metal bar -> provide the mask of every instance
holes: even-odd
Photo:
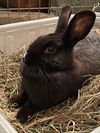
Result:
[[[30,8],[31,4],[31,0],[29,0],[29,19],[30,21],[30,16],[31,6]]]
[[[82,7],[89,8],[93,8],[93,6],[75,6],[73,7],[72,5],[72,8],[84,8]],[[18,10],[19,8],[9,8],[9,11],[13,11]],[[35,8],[31,8],[29,9],[32,10],[38,10],[39,8],[37,6],[36,8],[34,7]],[[44,9],[48,9],[48,7],[41,7],[40,6],[40,10]],[[21,8],[19,9],[21,10],[30,10],[28,9],[30,8]],[[0,9],[0,11],[8,11],[8,9],[4,8],[6,9]],[[50,9],[57,9],[58,7],[50,7]],[[61,7],[59,7],[59,9],[63,8]],[[10,0],[8,0],[8,1],[9,1]]]
[[[51,4],[51,0],[49,0],[48,5],[48,17],[50,13]]]
[[[18,0],[18,8],[19,8],[18,13],[19,19],[20,17],[20,10],[21,12],[20,7],[20,0]]]
[[[7,11],[6,9],[7,13],[9,19],[9,0],[7,0]],[[9,20],[8,19],[8,21],[9,21]]]
[[[41,0],[38,0],[39,4],[39,14],[38,18],[40,18],[40,12],[41,4]]]
[[[57,4],[57,8],[56,16],[60,15],[58,14],[57,13],[58,11],[59,13],[59,1]]]

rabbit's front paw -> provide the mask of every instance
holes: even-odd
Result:
[[[17,108],[22,106],[26,103],[27,99],[27,96],[25,92],[24,92],[20,94],[18,94],[14,96],[10,99],[10,103],[12,104],[16,103],[17,104],[13,107]]]
[[[26,113],[23,109],[20,109],[16,116],[17,121],[21,123],[22,124],[26,123],[28,119],[28,115]]]

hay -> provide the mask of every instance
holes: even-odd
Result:
[[[66,133],[71,132],[76,133],[74,132],[80,133],[85,132],[83,133],[88,133],[98,126],[100,126],[100,75],[94,76],[93,76],[89,79],[90,81],[89,85],[83,87],[80,91],[78,99],[75,102],[72,98],[59,105],[35,114],[29,119],[29,123],[25,124],[27,125],[22,125],[16,121],[15,116],[18,110],[14,110],[14,105],[9,104],[9,98],[18,93],[19,93],[20,83],[20,79],[19,68],[21,60],[22,57],[25,50],[19,50],[18,52],[11,55],[7,55],[1,51],[0,54],[0,111],[4,113],[5,116],[8,120],[15,128],[19,133]]]

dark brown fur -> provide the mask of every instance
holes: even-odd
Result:
[[[85,75],[99,74],[100,72],[100,44],[99,46],[100,41],[99,36],[94,33],[91,33],[88,35],[94,23],[95,19],[95,14],[91,11],[83,11],[76,14],[69,24],[68,23],[71,13],[71,8],[67,6],[62,9],[62,11],[58,21],[57,27],[54,33],[44,36],[42,36],[37,39],[30,45],[24,58],[23,61],[21,68],[22,80],[21,88],[23,91],[22,93],[12,98],[12,102],[16,102],[18,103],[18,107],[22,106],[17,114],[17,118],[21,123],[25,123],[28,119],[28,116],[36,112],[41,110],[58,104],[71,97],[77,97],[78,91],[81,87],[83,83],[87,78],[87,77],[84,78]],[[78,43],[77,45],[75,44]]]

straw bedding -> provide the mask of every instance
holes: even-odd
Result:
[[[19,109],[14,109],[15,105],[11,105],[9,101],[10,98],[15,94],[19,93],[20,89],[20,84],[21,78],[19,72],[20,65],[21,59],[25,50],[21,49],[16,53],[11,54],[13,55],[8,55],[0,51],[0,112],[4,113],[5,116],[8,120],[15,128],[18,132],[19,133],[77,133],[88,133],[98,126],[100,126],[100,75],[93,76],[93,75],[88,79],[89,83],[87,86],[83,86],[81,90],[79,92],[79,96],[77,100],[71,99],[70,99],[59,105],[43,111],[35,114],[30,118],[29,117],[29,122],[24,125],[22,125],[16,121],[15,116],[18,110]]]

